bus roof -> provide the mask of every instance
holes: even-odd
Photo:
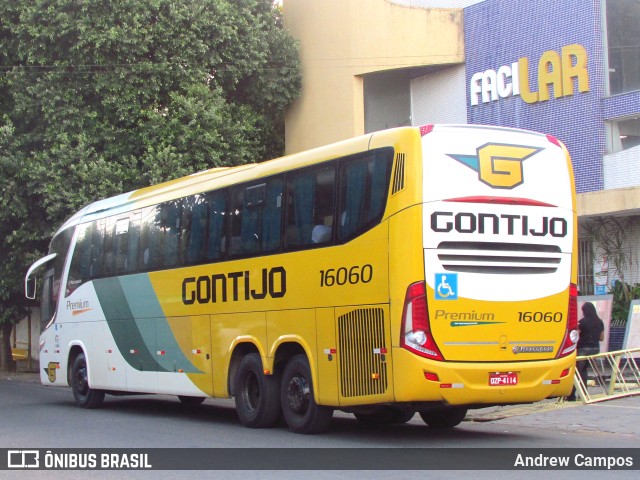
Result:
[[[71,226],[82,222],[89,217],[93,220],[122,212],[144,207],[195,194],[229,186],[280,173],[288,170],[300,168],[320,162],[368,150],[369,141],[373,134],[369,134],[315,149],[258,163],[254,163],[230,167],[217,167],[183,177],[96,201],[83,208],[70,217],[58,231],[61,231]],[[412,126],[403,128],[415,130]]]
[[[229,186],[299,168],[340,157],[369,150],[373,137],[397,138],[399,133],[411,134],[419,136],[424,127],[399,127],[353,138],[325,146],[259,163],[246,164],[233,167],[217,167],[176,179],[93,202],[77,212],[68,219],[59,230],[60,231],[89,219],[93,220],[187,196]],[[523,133],[540,134],[535,132],[482,125],[437,125],[429,127],[437,131],[445,131],[453,129],[474,129],[513,130]]]

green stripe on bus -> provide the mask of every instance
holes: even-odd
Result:
[[[95,280],[94,285],[109,327],[120,352],[130,366],[140,371],[175,372],[180,370],[185,373],[201,373],[184,354],[173,333],[158,301],[147,273],[117,278]]]
[[[95,290],[109,327],[120,352],[130,366],[139,371],[158,371],[159,365],[155,358],[155,349],[150,350],[149,345],[155,343],[154,318],[146,318],[135,320],[121,284],[118,278],[108,278],[94,281]]]

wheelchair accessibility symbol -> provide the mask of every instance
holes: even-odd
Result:
[[[435,299],[440,300],[458,300],[457,274],[445,273],[447,274],[437,273],[435,276]]]

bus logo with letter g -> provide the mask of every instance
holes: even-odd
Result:
[[[493,188],[512,189],[524,182],[522,162],[539,152],[543,148],[504,144],[488,143],[476,149],[476,155],[452,154],[447,155],[477,172],[479,180]]]

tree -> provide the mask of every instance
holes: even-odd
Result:
[[[614,295],[613,320],[626,321],[631,300],[635,299],[638,292],[636,287],[626,283],[625,272],[637,261],[634,246],[629,240],[630,232],[635,231],[640,224],[640,216],[618,217],[612,216],[592,217],[582,227],[585,235],[592,240],[594,248],[594,261],[606,259],[609,265],[613,267],[613,275],[618,279],[609,291]]]
[[[4,258],[0,268],[0,325],[11,325],[23,316],[22,283],[28,264],[46,252],[51,235],[66,217],[91,201],[216,166],[236,165],[278,156],[283,150],[283,109],[298,95],[301,79],[297,48],[291,36],[282,27],[281,11],[268,0],[18,0],[0,3],[0,227],[0,243]],[[6,365],[6,346],[0,349],[0,368]],[[6,343],[9,334],[1,334]]]

